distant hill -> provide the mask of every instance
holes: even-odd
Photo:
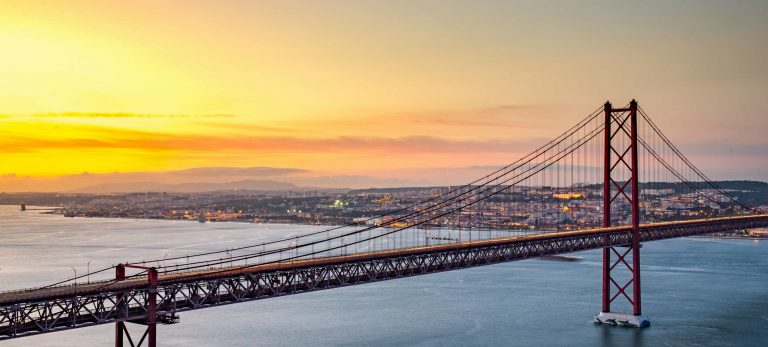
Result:
[[[732,191],[731,194],[747,205],[751,206],[762,205],[768,205],[768,183],[756,181],[717,181],[714,182],[724,189]]]
[[[357,189],[351,190],[347,193],[352,195],[357,194],[389,194],[419,191],[419,192],[428,191],[436,189],[444,189],[450,186],[433,186],[429,187],[406,187],[384,188],[379,188]]]
[[[218,191],[227,190],[245,190],[268,191],[294,190],[299,188],[296,184],[269,180],[242,180],[240,181],[213,183],[209,182],[172,184],[167,184],[152,182],[134,182],[92,185],[71,190],[72,193],[104,194],[115,193],[148,192],[172,192],[177,193],[200,192]]]
[[[743,180],[730,180],[728,181],[714,181],[713,183],[735,197],[740,201],[749,206],[764,205],[768,204],[768,183],[764,182]],[[682,193],[690,191],[690,186],[683,183],[654,183],[642,183],[641,188],[673,189],[678,193]],[[691,182],[690,184],[699,189],[713,189],[709,184],[702,182]]]

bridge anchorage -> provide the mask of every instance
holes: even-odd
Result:
[[[649,320],[642,314],[641,307],[640,256],[640,222],[638,152],[637,102],[633,99],[627,108],[613,108],[610,102],[604,104],[603,193],[603,227],[612,227],[611,206],[618,200],[627,202],[631,207],[631,243],[624,245],[611,246],[603,248],[602,271],[602,310],[594,318],[595,323],[641,328],[650,326]],[[620,297],[625,298],[632,307],[632,313],[611,312],[611,304]],[[616,272],[625,267],[630,274],[629,278],[623,280],[615,276]],[[631,284],[631,297],[626,293]],[[622,136],[629,141],[619,141]],[[612,254],[616,256],[616,260],[612,262]],[[631,253],[631,261],[626,259]],[[612,295],[614,287],[616,292]]]

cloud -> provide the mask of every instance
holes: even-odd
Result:
[[[246,179],[282,177],[310,172],[307,170],[296,168],[272,167],[261,166],[259,167],[199,167],[176,170],[154,171],[117,172],[107,173],[91,173],[85,172],[78,174],[56,176],[60,178],[79,179],[91,180],[96,179],[108,178],[111,180],[130,181],[143,180],[154,180],[159,179],[164,181],[181,182],[196,181],[201,180],[205,182],[210,182],[219,181],[223,179]]]
[[[477,119],[460,119],[435,116],[435,117],[428,118],[417,120],[417,122],[422,123],[436,124],[448,126],[467,127],[465,126],[478,127],[519,127],[519,125],[514,125],[506,122],[498,121],[487,120]]]
[[[249,124],[225,122],[199,122],[198,124],[205,126],[213,127],[241,132],[258,132],[281,133],[288,133],[295,132],[295,130],[283,127],[275,127]]]
[[[684,154],[691,155],[713,157],[726,157],[730,156],[763,158],[768,151],[768,142],[744,142],[717,140],[711,140],[704,142],[700,142],[685,146]]]
[[[547,121],[541,117],[531,117],[530,112],[541,108],[537,106],[525,105],[498,105],[474,109],[465,110],[461,109],[457,110],[436,110],[417,112],[397,113],[390,115],[376,116],[386,119],[392,119],[406,122],[411,121],[417,123],[441,126],[458,127],[485,127],[525,128],[527,129],[544,127]]]
[[[484,113],[516,112],[521,111],[525,111],[539,108],[539,106],[530,105],[526,104],[524,105],[504,104],[479,109]]]
[[[338,133],[357,133],[374,131],[378,133],[397,133],[411,135],[421,135],[444,134],[452,136],[472,134],[478,136],[487,135],[509,134],[510,130],[518,132],[550,129],[556,122],[553,118],[539,114],[540,110],[551,112],[541,106],[504,104],[467,109],[434,109],[384,112],[367,110],[344,110],[318,117],[307,118],[300,123],[293,125],[298,129],[306,130],[327,129],[333,129]]]
[[[173,127],[151,131],[116,127],[66,123],[42,123],[19,121],[13,124],[24,132],[0,129],[0,149],[7,153],[26,153],[47,149],[128,149],[158,151],[171,150],[204,151],[235,150],[278,152],[298,151],[302,152],[353,151],[376,152],[389,151],[399,153],[433,151],[440,153],[490,151],[505,151],[527,141],[523,139],[510,140],[498,139],[512,135],[508,130],[500,131],[492,129],[509,128],[521,129],[543,128],[518,113],[534,107],[530,106],[500,105],[470,110],[437,111],[402,113],[357,117],[344,117],[337,119],[288,123],[286,128],[220,120],[214,118],[229,118],[235,116],[222,114],[197,115],[79,112],[41,113],[35,116],[45,118],[115,118],[122,119],[145,118],[201,118],[192,122],[194,132],[173,133]],[[358,137],[357,133],[377,135]],[[483,128],[467,132],[467,128]]]
[[[231,167],[200,167],[196,168],[184,169],[182,170],[168,171],[167,174],[181,174],[186,175],[220,177],[236,176],[259,177],[266,177],[283,176],[293,174],[310,172],[308,170],[293,168],[261,167],[245,167],[241,168]]]
[[[530,141],[520,140],[454,140],[432,136],[374,137],[344,136],[329,138],[311,138],[276,136],[224,136],[185,134],[168,134],[109,128],[100,130],[98,138],[83,137],[71,138],[41,138],[10,136],[0,138],[0,147],[6,152],[22,152],[45,149],[128,149],[154,151],[170,150],[208,152],[212,151],[233,150],[267,152],[303,152],[308,153],[333,151],[338,152],[378,152],[401,153],[416,152],[449,153],[498,152],[514,150],[523,145],[528,145]]]
[[[340,188],[355,189],[379,187],[379,188],[390,187],[417,186],[431,185],[428,181],[422,180],[418,180],[390,177],[376,177],[368,175],[321,175],[319,176],[312,176],[292,178],[290,182],[306,187],[329,188]]]
[[[152,114],[130,113],[114,113],[92,112],[59,112],[57,113],[41,113],[33,114],[34,117],[51,118],[57,118],[61,117],[68,118],[233,118],[236,116],[229,114]]]
[[[310,171],[296,168],[272,167],[265,167],[198,167],[178,170],[95,173],[86,172],[75,174],[52,176],[22,176],[12,173],[0,175],[0,191],[71,191],[87,187],[99,187],[103,188],[102,192],[117,191],[126,191],[127,187],[145,187],[137,190],[152,190],[146,187],[166,187],[169,191],[174,187],[184,186],[186,190],[190,190],[189,185],[199,184],[209,190],[212,183],[222,187],[231,182],[263,182],[276,179],[285,180],[299,174],[310,174]]]

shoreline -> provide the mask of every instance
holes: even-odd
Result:
[[[273,221],[261,222],[257,222],[241,220],[209,220],[202,222],[191,219],[144,218],[138,217],[79,216],[68,217],[55,211],[63,208],[62,207],[40,206],[29,206],[28,211],[35,212],[39,214],[55,215],[59,215],[64,218],[112,219],[132,220],[141,221],[159,221],[186,222],[203,224],[208,223],[227,223],[288,225],[338,227],[348,226],[353,227],[351,225],[316,223],[318,224],[302,223],[280,222]],[[538,231],[505,229],[499,228],[476,228],[478,227],[465,228],[432,226],[420,227],[420,229],[452,230],[487,231],[529,232],[536,232]],[[688,238],[707,239],[751,240],[768,240],[767,236],[724,236],[702,235],[695,235]],[[5,204],[1,206],[17,206]]]
[[[27,209],[33,213],[55,216],[59,216],[64,219],[76,219],[80,218],[85,219],[125,220],[142,221],[188,222],[196,224],[217,223],[228,223],[251,224],[257,225],[261,224],[266,225],[290,225],[339,228],[340,227],[349,227],[362,226],[369,227],[373,225],[362,224],[356,225],[342,224],[320,223],[313,224],[309,223],[298,223],[273,221],[259,222],[240,220],[208,220],[201,222],[195,219],[178,219],[156,218],[128,217],[120,216],[121,217],[98,216],[75,216],[69,217],[51,210],[58,209],[62,207],[56,207],[44,210]],[[432,230],[479,231],[485,232],[490,231],[527,232],[534,233],[542,231],[540,230],[501,229],[471,227],[473,228],[460,227],[420,226],[419,229],[426,230]],[[384,226],[383,228],[401,228],[397,226]],[[15,206],[17,205],[5,205],[0,206]]]

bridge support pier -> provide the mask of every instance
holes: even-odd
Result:
[[[604,107],[604,169],[603,202],[603,226],[613,227],[611,219],[611,204],[617,199],[627,202],[631,205],[632,229],[626,244],[603,248],[602,295],[602,311],[594,317],[594,323],[642,328],[651,324],[642,314],[641,307],[640,257],[640,226],[638,150],[637,117],[637,102],[632,99],[628,108],[616,109],[607,101]],[[611,312],[611,305],[619,296],[624,297],[632,307],[632,314]],[[613,274],[617,267],[621,268],[626,267],[630,273],[629,279],[622,285]],[[618,137],[628,137],[627,141],[620,141]],[[612,262],[612,254],[616,255],[616,260]],[[612,295],[612,290],[615,286],[617,292]],[[616,160],[612,160],[612,153],[616,155]],[[627,258],[631,253],[631,265]],[[631,298],[628,293],[631,284]],[[616,129],[612,129],[612,124],[616,124]],[[625,158],[629,153],[630,159]]]
[[[138,341],[134,343],[133,339],[124,321],[116,322],[115,333],[115,347],[125,347],[124,343],[127,338],[130,347],[137,347],[144,346],[145,341],[147,347],[156,347],[157,341],[157,297],[158,275],[157,270],[153,267],[148,268],[135,266],[127,266],[146,269],[148,274],[147,314],[144,320],[133,322],[142,325],[146,325],[146,329]],[[125,279],[125,271],[126,265],[120,264],[116,267],[116,280],[120,281]],[[128,315],[128,306],[124,299],[124,294],[119,294],[118,300],[121,311]]]
[[[643,328],[651,325],[645,316],[625,313],[605,312],[601,312],[594,317],[594,322],[597,324],[602,324],[626,327]]]

